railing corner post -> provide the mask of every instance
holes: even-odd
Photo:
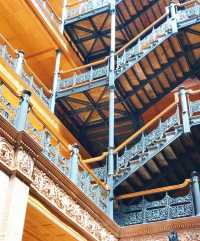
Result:
[[[173,33],[177,33],[178,31],[177,21],[176,10],[176,6],[173,0],[170,0],[169,3],[169,8],[168,6],[169,11],[169,15],[171,19],[172,27],[172,31]]]
[[[16,61],[15,70],[18,75],[21,76],[23,72],[24,57],[24,52],[20,50],[19,52],[18,50]]]
[[[26,121],[29,109],[29,101],[31,94],[32,93],[28,90],[24,90],[23,93],[23,95],[21,97],[21,101],[19,107],[17,111],[15,122],[15,128],[19,131],[21,131],[25,129],[26,125]]]
[[[195,215],[199,216],[200,214],[200,193],[199,178],[198,173],[195,171],[193,171],[192,174],[192,190],[194,202],[195,210]]]
[[[56,52],[55,64],[54,73],[53,81],[52,94],[50,105],[50,108],[53,113],[54,113],[56,100],[56,94],[58,86],[59,78],[59,72],[61,57],[61,50],[59,49],[57,49]]]
[[[79,169],[79,145],[77,144],[73,144],[75,145],[70,146],[71,155],[70,170],[70,179],[74,184],[78,185],[78,181]]]
[[[187,100],[187,96],[184,86],[181,86],[179,89],[179,93],[181,105],[182,115],[182,119],[184,132],[185,134],[190,133],[190,120],[188,104]]]

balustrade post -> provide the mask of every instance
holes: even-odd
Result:
[[[24,52],[22,51],[18,51],[16,61],[15,70],[18,75],[21,76],[23,72],[24,57]]]
[[[170,0],[168,10],[169,8],[169,15],[171,19],[172,25],[172,31],[173,33],[177,33],[178,31],[177,23],[176,14],[176,6],[173,0]]]
[[[180,101],[181,103],[182,115],[182,119],[184,132],[185,134],[190,133],[190,123],[189,110],[188,106],[187,97],[184,87],[185,86],[181,86],[179,90]]]
[[[57,90],[58,86],[59,76],[59,71],[61,59],[61,53],[60,49],[57,49],[56,52],[56,56],[54,72],[53,85],[52,91],[52,95],[50,107],[50,108],[53,113],[55,109],[56,95]],[[60,29],[60,31],[63,35],[64,29],[64,25],[66,14],[66,10],[67,0],[63,0],[63,4],[61,20]]]
[[[178,238],[177,232],[173,231],[172,231],[168,237],[169,241],[179,241]]]
[[[79,169],[79,155],[78,157],[79,151],[79,146],[76,144],[74,144],[74,145],[70,147],[71,154],[70,167],[70,177],[71,181],[75,183],[77,185],[78,185],[78,181]]]
[[[113,154],[114,146],[114,111],[115,105],[114,107],[115,95],[115,82],[114,84],[115,78],[115,27],[116,23],[115,14],[115,0],[110,0],[111,21],[111,42],[110,55],[109,84],[109,135],[108,156],[108,178],[107,182],[110,187],[109,198],[108,205],[108,209],[107,211],[110,218],[113,219],[113,185],[114,165],[114,158]]]
[[[56,93],[58,85],[59,77],[59,70],[61,58],[61,52],[58,48],[56,51],[56,58],[55,63],[54,76],[53,81],[52,94],[50,108],[52,112],[54,112],[56,99]]]
[[[15,122],[15,128],[19,131],[21,131],[25,129],[26,125],[27,116],[29,108],[29,101],[31,94],[31,92],[27,90],[25,90],[24,89],[23,94],[21,98],[21,101],[17,111]]]
[[[60,31],[62,34],[64,31],[64,25],[66,16],[67,8],[67,4],[68,0],[63,0],[62,16],[61,18]]]
[[[200,214],[200,193],[199,178],[198,173],[194,171],[192,174],[192,190],[194,203],[195,209],[195,215],[199,216]]]

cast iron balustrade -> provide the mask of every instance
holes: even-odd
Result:
[[[50,98],[49,98],[45,95],[43,87],[39,87],[36,83],[38,79],[38,78],[30,69],[26,63],[24,63],[22,67],[22,70],[20,74],[18,73],[16,73],[20,75],[21,79],[23,79],[33,92],[41,99],[43,103],[49,107],[50,105]],[[16,72],[16,68],[18,59],[16,56],[16,53],[13,53],[13,51],[10,51],[10,47],[7,45],[5,44],[1,45],[0,43],[0,55],[11,68]]]
[[[200,124],[200,101],[198,100],[194,101],[190,101],[190,117],[191,125],[194,126],[192,125],[196,125]]]
[[[179,137],[184,134],[188,134],[192,126],[200,124],[200,103],[199,99],[194,101],[193,98],[194,95],[199,94],[199,91],[185,91],[183,87],[180,87],[179,94],[179,98],[176,92],[175,97],[175,101],[166,108],[160,113],[152,120],[148,122],[140,129],[126,140],[120,145],[113,150],[114,160],[115,165],[114,178],[114,183],[113,187],[114,189],[124,181],[131,175],[153,158],[165,148]],[[92,169],[98,177],[105,182],[107,178],[107,167],[105,164],[104,166]],[[85,160],[86,163],[91,163],[95,162],[100,161],[106,162],[108,157],[108,152],[104,152],[100,156],[93,158]],[[186,94],[190,94],[190,98],[187,100]]]
[[[142,136],[138,142],[129,148],[125,146],[123,154],[119,155],[118,152],[115,157],[117,166],[116,168],[114,182],[114,188],[117,186],[133,173],[135,172],[148,161],[176,139],[183,133],[183,129],[180,123],[179,109],[178,108],[174,114],[164,121],[160,120],[158,126],[153,130],[147,134],[143,133],[142,132]]]
[[[79,176],[80,176],[78,185],[82,191],[96,203],[98,207],[99,207],[105,212],[107,212],[107,206],[109,194],[109,192],[105,190],[99,185],[96,184],[91,176],[85,171],[80,171]]]
[[[149,201],[143,197],[142,200],[134,204],[127,205],[123,204],[119,204],[119,208],[115,210],[115,221],[121,226],[125,226],[137,224],[147,223],[159,221],[172,219],[184,217],[194,216],[195,214],[194,208],[193,197],[191,187],[189,187],[189,191],[185,195],[179,196],[176,195],[172,196],[166,192],[162,199],[153,201]]]
[[[31,110],[27,109],[27,113],[24,113],[23,119],[26,119],[25,125],[23,130],[37,143],[41,146],[43,155],[50,161],[66,176],[70,179],[70,173],[73,171],[71,167],[72,157],[68,159],[62,154],[65,147],[59,140],[59,139],[52,135],[45,125],[40,122],[40,121]],[[77,155],[77,157],[79,168],[79,173],[76,173],[78,181],[78,183],[75,183],[95,204],[105,212],[107,211],[107,204],[108,200],[109,190],[98,183],[97,178],[94,173],[91,175],[92,169],[89,174],[88,167],[86,170],[81,163],[81,161]],[[20,108],[20,102],[15,105],[11,104],[5,96],[5,94],[8,90],[6,86],[1,82],[0,91],[0,115],[9,122],[12,126],[16,128],[17,122],[17,113]],[[38,124],[40,127],[36,127]],[[56,143],[54,142],[56,138]],[[23,102],[23,98],[21,101]]]
[[[168,17],[168,13],[164,15],[147,29],[142,32],[139,36],[130,41],[126,46],[117,52],[115,56],[116,60],[115,73],[115,79],[119,78],[125,72],[132,67],[153,50],[175,33],[174,30],[174,24],[178,25],[175,29],[179,30],[183,28],[200,22],[200,4],[198,1],[194,1],[193,5],[191,6],[177,8],[176,15],[176,24],[172,19]],[[92,64],[90,68],[86,67],[81,67],[74,70],[73,76],[64,79],[59,81],[57,92],[57,98],[59,98],[100,86],[106,85],[108,84],[109,66],[109,62],[107,57],[105,60],[100,61],[96,64]],[[159,21],[161,23],[158,27]],[[164,23],[161,22],[165,19]],[[69,74],[71,72],[65,72]],[[146,36],[144,35],[149,34]]]
[[[15,121],[16,115],[16,108],[12,105],[9,102],[6,98],[4,98],[2,91],[2,85],[0,88],[0,115],[10,123],[11,123],[13,126]]]
[[[84,18],[94,15],[98,13],[103,12],[109,9],[110,4],[111,0],[84,0],[77,4],[68,5],[66,9],[67,14],[66,15],[65,24],[69,24],[73,22],[78,21]],[[117,5],[120,1],[121,3],[121,0],[117,0],[116,3]]]

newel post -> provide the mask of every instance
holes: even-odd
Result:
[[[180,101],[181,105],[182,115],[182,119],[184,132],[185,134],[190,133],[190,121],[189,110],[188,105],[186,92],[184,86],[181,86],[179,90]]]
[[[15,70],[18,75],[21,76],[23,72],[24,57],[24,52],[20,50],[19,52],[18,50],[16,61]]]
[[[73,144],[75,145],[70,146],[71,155],[70,174],[70,180],[75,183],[74,184],[78,185],[78,181],[79,169],[79,148],[78,144]]]
[[[172,31],[173,33],[177,33],[178,31],[177,20],[176,11],[176,9],[177,11],[176,6],[173,0],[170,0],[168,9],[169,11],[169,16],[171,20],[172,27]]]
[[[23,94],[21,98],[20,104],[17,111],[15,122],[15,128],[19,131],[20,131],[24,130],[26,126],[26,122],[29,109],[29,101],[31,94],[31,92],[27,90],[25,90],[24,89]]]
[[[192,171],[192,190],[194,203],[195,209],[195,213],[198,217],[200,214],[200,193],[199,178],[198,173],[194,171],[193,173]]]

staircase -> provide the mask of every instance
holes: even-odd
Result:
[[[169,13],[165,14],[141,33],[137,37],[133,39],[121,49],[117,52],[115,56],[116,60],[115,73],[115,79],[118,79],[121,75],[125,73],[132,67],[156,48],[167,39],[171,38],[170,37],[186,27],[199,23],[200,19],[200,4],[198,1],[194,1],[193,5],[185,7],[176,6],[176,13],[174,17],[169,17]],[[64,72],[68,75],[73,72],[73,76],[59,81],[58,89],[57,94],[57,98],[60,98],[68,96],[72,94],[79,93],[96,87],[103,86],[108,84],[109,64],[109,57],[95,63],[80,67],[70,71]]]
[[[114,176],[114,183],[113,187],[114,189],[127,179],[129,177],[136,172],[143,166],[147,164],[147,162],[151,160],[160,153],[167,147],[182,136],[189,134],[191,128],[200,124],[200,100],[191,100],[192,97],[200,92],[187,91],[190,95],[190,99],[186,107],[186,113],[183,106],[184,104],[180,96],[180,102],[177,95],[175,95],[175,101],[163,111],[155,118],[149,122],[143,127],[131,136],[123,143],[114,150],[115,169]],[[106,164],[105,166],[96,168],[93,169],[95,174],[102,180],[106,181],[105,179],[107,175],[107,169]],[[107,157],[107,153],[103,153],[102,158],[101,156],[94,159],[105,160]],[[93,162],[90,159],[88,162],[89,163]]]

